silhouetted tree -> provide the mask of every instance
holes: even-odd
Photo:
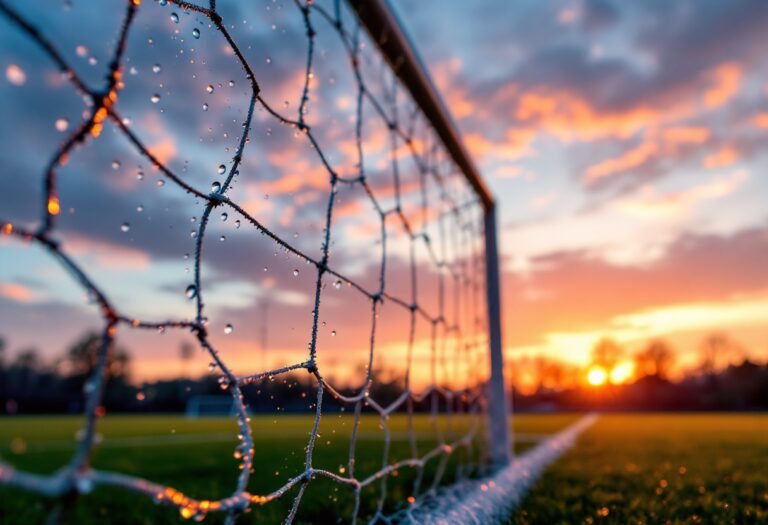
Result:
[[[704,339],[700,347],[701,357],[699,368],[702,374],[707,375],[711,375],[733,363],[740,358],[744,358],[744,353],[742,347],[737,343],[733,341],[724,333],[712,333]]]
[[[624,354],[624,348],[610,338],[603,338],[596,343],[592,351],[592,363],[606,370],[609,373],[618,363]]]
[[[69,348],[64,359],[65,368],[71,376],[87,378],[93,374],[96,368],[103,343],[103,338],[100,333],[92,332],[87,332]],[[130,357],[126,350],[113,343],[113,347],[107,355],[107,370],[109,378],[118,379],[127,379],[129,369]]]
[[[670,369],[674,361],[674,354],[669,344],[665,341],[661,339],[654,339],[649,342],[646,347],[635,356],[636,369],[638,374],[655,376],[661,379],[668,379],[669,375]]]

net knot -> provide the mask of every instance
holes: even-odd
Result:
[[[215,206],[218,206],[222,204],[227,201],[227,198],[221,193],[217,191],[209,193],[208,197],[210,202]]]

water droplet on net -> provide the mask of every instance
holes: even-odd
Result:
[[[234,87],[235,85],[235,84],[234,80],[230,80],[228,83],[229,87]]]
[[[155,73],[159,73],[161,70],[161,66],[158,64],[154,64],[152,67],[152,71]]]
[[[130,224],[126,222],[120,226],[121,231],[124,232],[124,233],[129,231],[130,229]]]
[[[192,34],[195,39],[199,39],[200,37],[200,31],[198,28],[194,28],[192,32]]]
[[[138,212],[142,212],[144,211],[144,207],[143,205],[139,205],[136,207],[136,211]]]
[[[217,169],[217,173],[220,175],[224,174],[226,170],[226,166],[224,164],[220,164]]]
[[[179,20],[179,18],[178,14],[174,12],[170,16],[171,20],[175,23],[178,24]]]
[[[293,275],[296,276],[300,275],[299,274],[299,270],[298,269],[294,269],[293,271]]]
[[[215,362],[210,362],[208,366],[208,370],[212,372],[217,368],[217,366]]]
[[[210,94],[214,92],[214,87],[212,84],[208,84],[206,88],[206,92]]]
[[[111,164],[112,169],[114,170],[118,170],[121,166],[120,162],[116,160],[113,160]]]
[[[342,285],[342,284],[341,280],[338,280],[334,282],[334,286],[336,289],[340,289]]]
[[[226,222],[228,218],[228,214],[226,212],[222,212],[221,217],[222,222]]]
[[[193,299],[197,294],[197,289],[195,285],[194,284],[190,284],[186,289],[185,294],[188,299]]]
[[[272,62],[272,58],[271,57],[267,57],[266,59],[266,63],[269,64],[273,63]]]
[[[64,132],[68,129],[69,125],[69,121],[65,118],[60,118],[55,121],[55,126],[56,130],[60,132]]]
[[[239,229],[241,225],[241,223],[239,219],[238,218],[235,222],[235,225],[236,229]]]
[[[161,98],[159,94],[153,94],[150,99],[152,103],[157,104],[160,100]]]
[[[219,240],[222,242],[224,242],[226,240],[226,236],[225,235],[221,235]]]
[[[229,323],[225,325],[224,329],[224,333],[227,334],[227,335],[232,333],[233,329],[233,328],[232,324],[229,324]]]
[[[209,107],[210,106],[206,103],[204,103],[202,107],[203,111],[206,112],[208,111]]]
[[[335,337],[337,334],[337,333],[334,329],[331,333],[331,336]]]
[[[211,190],[214,192],[219,192],[221,188],[221,184],[218,182],[213,182],[211,186]]]

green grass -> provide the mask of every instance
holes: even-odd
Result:
[[[542,524],[549,525],[591,523],[618,524],[736,524],[765,523],[768,519],[768,415],[687,414],[647,415],[602,415],[596,424],[581,437],[578,444],[548,470],[525,499],[510,523],[515,525]]]
[[[214,499],[229,496],[233,490],[238,470],[233,454],[237,430],[233,419],[204,419],[191,421],[179,416],[107,416],[100,424],[99,431],[104,438],[94,457],[93,467],[136,475],[177,488],[192,497]],[[0,457],[18,468],[48,474],[66,463],[74,450],[74,437],[81,424],[79,417],[17,417],[0,419]],[[256,471],[249,486],[251,493],[265,494],[283,485],[287,479],[303,471],[304,451],[312,422],[308,416],[256,416],[253,421],[256,456]],[[100,523],[140,524],[175,523],[181,521],[177,510],[153,504],[150,499],[121,489],[107,487],[65,503],[60,507],[63,523],[91,524]],[[352,490],[324,478],[317,478],[308,486],[296,523],[328,523],[347,522],[352,510]],[[322,419],[313,466],[337,472],[347,461],[352,418],[348,415],[329,414]],[[43,524],[58,502],[16,489],[0,488],[0,524]],[[383,442],[378,417],[365,416],[360,424],[355,477],[362,478],[381,468]],[[555,432],[575,420],[577,415],[557,416],[523,416],[515,420],[515,431],[528,436]],[[254,510],[237,523],[281,523],[295,494],[291,492],[284,498]],[[390,462],[410,456],[406,433],[406,418],[394,415],[388,423],[393,435]],[[389,483],[389,500],[403,502],[411,493],[413,470],[403,469]],[[419,454],[423,454],[436,444],[428,416],[417,416],[415,427],[418,436]],[[364,492],[363,515],[369,515],[378,496],[379,484]],[[439,461],[432,460],[427,470],[426,483],[434,474]],[[455,475],[455,464],[448,463],[445,481]],[[211,514],[205,523],[221,523],[222,516]],[[535,444],[525,441],[517,446],[519,452]],[[449,437],[451,430],[443,420],[440,427]],[[463,430],[460,422],[453,431]]]

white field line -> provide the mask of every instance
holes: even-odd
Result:
[[[450,525],[466,525],[470,524],[487,525],[504,522],[519,503],[524,495],[546,468],[574,444],[578,436],[598,419],[596,414],[588,414],[562,431],[547,438],[538,445],[515,459],[506,467],[489,477],[461,482],[440,490],[435,497],[427,500],[422,504],[413,507],[398,517],[400,523],[408,523]]]

